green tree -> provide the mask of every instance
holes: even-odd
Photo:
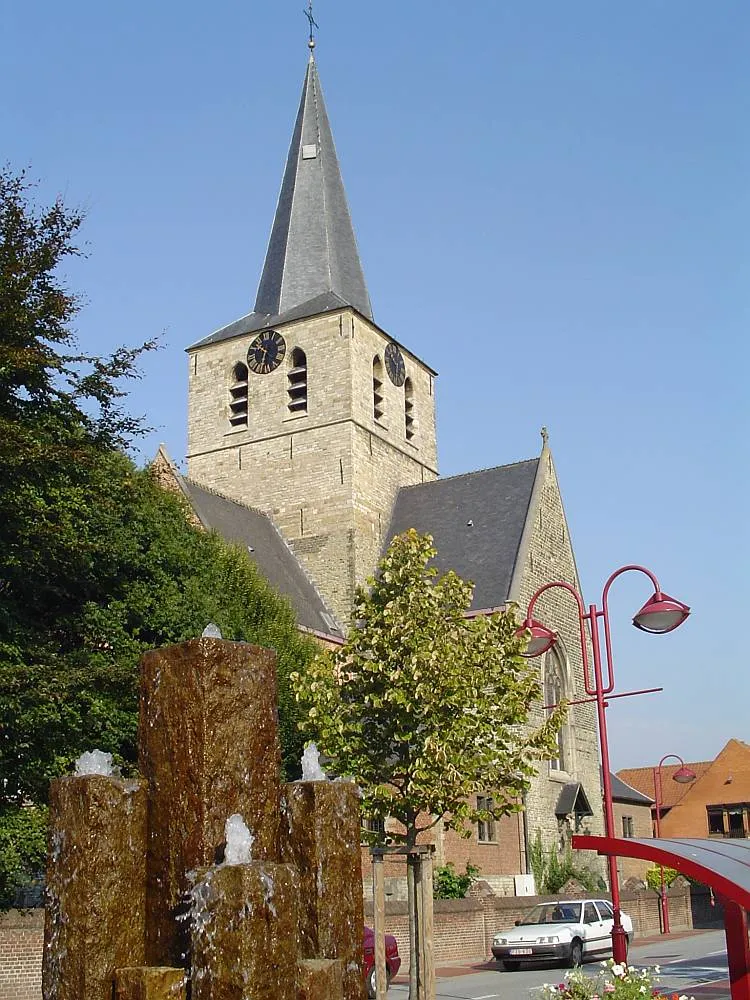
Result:
[[[160,489],[148,471],[138,470],[122,450],[144,426],[125,412],[123,381],[137,377],[139,355],[154,345],[122,349],[104,359],[77,354],[71,325],[79,304],[58,278],[61,263],[78,252],[73,242],[82,218],[59,203],[40,211],[31,204],[25,179],[0,170],[0,896],[7,901],[13,888],[37,871],[43,811],[50,779],[68,770],[74,758],[93,746],[109,752],[126,768],[134,766],[137,717],[137,663],[143,650],[198,636],[210,620],[228,637],[274,647],[278,652],[281,735],[285,762],[293,776],[303,749],[297,707],[287,678],[302,667],[318,647],[298,632],[291,608],[260,575],[247,553],[189,525],[183,500]]]
[[[529,724],[532,709],[540,704],[541,692],[537,669],[520,655],[524,647],[511,612],[467,618],[474,587],[451,571],[440,578],[431,562],[436,554],[431,538],[411,530],[393,539],[375,577],[356,593],[352,627],[341,650],[320,653],[305,671],[291,675],[297,696],[322,749],[337,773],[351,776],[362,788],[364,813],[375,819],[396,818],[403,832],[391,834],[408,846],[416,846],[419,836],[442,819],[447,826],[469,837],[468,822],[495,819],[519,809],[538,761],[556,757],[556,734],[565,712],[561,708],[536,728]],[[491,808],[477,809],[473,804],[478,793]]]

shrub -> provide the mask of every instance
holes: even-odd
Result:
[[[588,867],[576,864],[569,845],[562,854],[551,847],[545,851],[542,843],[541,833],[538,829],[529,849],[529,863],[535,878],[537,891],[544,894],[558,894],[566,883],[572,879],[578,882],[589,892],[598,892],[605,891],[606,885],[601,875]]]
[[[437,867],[433,874],[433,897],[439,899],[454,899],[465,898],[466,894],[480,872],[480,868],[467,862],[464,874],[459,874],[455,869],[454,864],[450,862],[444,866]]]

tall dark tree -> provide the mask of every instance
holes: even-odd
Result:
[[[189,525],[182,499],[160,489],[148,471],[138,470],[123,451],[144,425],[126,412],[123,381],[138,377],[137,359],[154,344],[120,349],[107,359],[78,354],[71,325],[80,304],[58,277],[61,263],[79,252],[74,244],[82,219],[58,202],[49,209],[35,209],[25,179],[0,170],[0,906],[11,902],[16,885],[41,863],[45,804],[49,779],[67,770],[75,757],[94,746],[110,752],[126,768],[134,766],[137,716],[137,662],[143,650],[197,636],[210,620],[228,637],[274,647],[279,655],[279,693],[283,754],[292,771],[303,749],[294,700],[289,693],[288,675],[306,663],[316,648],[298,632],[290,606],[262,579],[247,553]]]

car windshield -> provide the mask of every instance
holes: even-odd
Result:
[[[520,925],[565,923],[572,922],[576,923],[580,922],[581,904],[576,902],[563,902],[561,903],[549,903],[536,905],[520,920]]]

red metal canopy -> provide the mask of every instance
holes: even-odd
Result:
[[[750,908],[750,841],[743,839],[646,839],[616,838],[575,835],[571,843],[575,849],[596,851],[602,855],[638,858],[676,869],[714,889],[723,899],[729,970],[732,1000],[750,1000],[750,945],[748,939],[747,912]]]
[[[736,902],[746,910],[750,910],[750,841],[743,839],[649,839],[614,838],[590,836],[573,836],[573,848],[596,851],[601,854],[638,858],[673,868],[700,881],[725,897]]]

